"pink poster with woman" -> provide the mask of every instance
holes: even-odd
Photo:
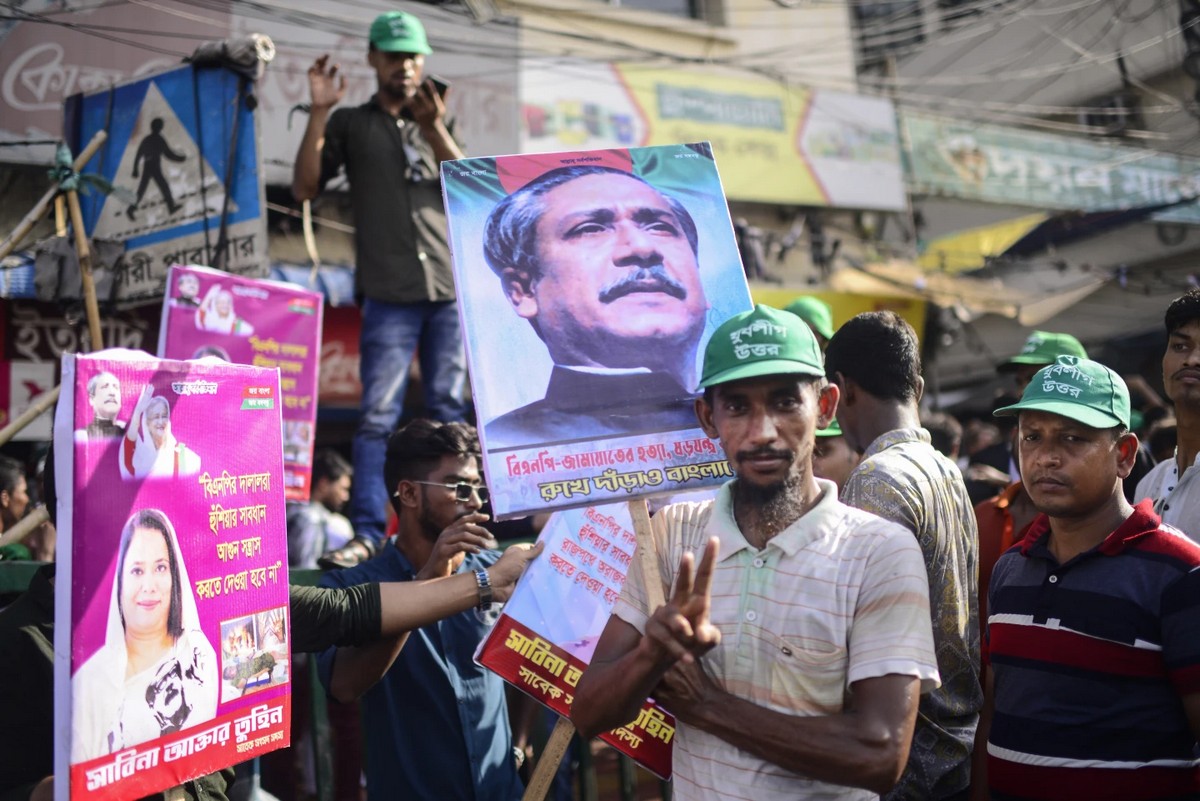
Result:
[[[281,376],[280,407],[284,424],[284,489],[288,500],[306,501],[310,498],[311,466],[316,413],[322,331],[323,295],[286,283],[234,275],[205,267],[174,265],[168,276],[159,341],[159,357],[190,360],[210,355],[232,363],[279,369]]]
[[[291,688],[280,378],[278,370],[230,364],[163,360],[138,351],[111,350],[89,355],[64,355],[54,434],[60,551],[56,584],[55,666],[56,774],[55,798],[139,798],[289,744]]]

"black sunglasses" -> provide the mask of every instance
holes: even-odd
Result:
[[[486,503],[489,498],[489,492],[487,486],[470,484],[465,482],[449,483],[445,483],[413,480],[412,483],[433,486],[437,486],[454,490],[456,501],[464,503],[470,501],[472,494],[478,495],[479,499],[482,503]]]

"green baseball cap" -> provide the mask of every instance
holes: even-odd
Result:
[[[1070,355],[1059,355],[1054,363],[1038,371],[1026,388],[1020,402],[995,410],[994,416],[1014,416],[1025,410],[1036,410],[1060,415],[1097,429],[1107,429],[1119,425],[1129,428],[1131,413],[1130,397],[1126,384],[1118,374],[1095,361]]]
[[[746,378],[770,375],[793,374],[824,377],[823,357],[814,335],[808,326],[795,314],[760,304],[750,311],[735,315],[716,329],[705,349],[700,389]]]
[[[838,422],[835,418],[827,427],[816,431],[816,437],[821,438],[829,438],[843,436],[843,433]]]
[[[834,332],[831,309],[829,305],[815,297],[809,296],[803,296],[794,300],[786,306],[785,310],[798,316],[808,324],[814,331],[827,340],[832,338]]]
[[[1000,372],[1012,372],[1022,365],[1052,365],[1058,355],[1069,355],[1084,359],[1088,359],[1088,354],[1077,338],[1065,333],[1034,331],[1029,335],[1021,352],[1004,363],[999,368]]]
[[[390,11],[377,16],[370,28],[369,41],[378,51],[422,54],[432,54],[423,25],[417,17],[404,11]]]

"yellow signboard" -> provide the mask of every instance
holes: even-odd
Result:
[[[830,306],[835,330],[852,317],[864,312],[881,311],[894,311],[907,321],[914,329],[919,337],[923,336],[926,316],[926,301],[918,299],[878,294],[874,295],[864,295],[825,291],[799,292],[793,289],[751,287],[752,298],[756,304],[764,304],[778,308],[784,308],[798,297],[807,296],[818,298]]]
[[[894,107],[886,100],[786,85],[764,79],[732,77],[702,67],[666,69],[631,63],[604,64],[533,60],[522,61],[522,149],[523,153],[662,145],[703,141],[711,142],[728,199],[781,204],[888,210],[903,210],[905,201]]]

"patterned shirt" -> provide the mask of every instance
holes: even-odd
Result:
[[[1194,463],[1186,468],[1181,479],[1178,473],[1177,457],[1163,461],[1154,467],[1137,485],[1133,500],[1137,502],[1149,498],[1153,503],[1155,512],[1161,516],[1162,521],[1182,531],[1195,541],[1200,541],[1200,454]]]
[[[1127,520],[1097,546],[1060,564],[1049,548],[1050,522],[1043,514],[1032,522],[1024,539],[1001,557],[992,576],[986,637],[988,658],[994,675],[994,713],[987,743],[988,783],[994,801],[1138,801],[1200,797],[1200,762],[1194,750],[1196,741],[1181,698],[1200,691],[1200,546],[1160,520],[1144,500]]]
[[[923,429],[898,429],[880,436],[865,450],[863,459],[842,488],[842,502],[898,523],[913,533],[924,554],[941,687],[922,698],[908,765],[897,787],[886,797],[891,801],[930,801],[957,793],[969,787],[974,734],[983,701],[979,665],[980,646],[978,616],[978,539],[976,518],[960,472],[953,462],[931,447],[929,433]]]
[[[937,685],[925,574],[918,547],[902,528],[839,503],[833,482],[819,481],[823,495],[810,511],[758,550],[749,544],[734,519],[731,484],[724,485],[713,502],[670,504],[651,519],[664,592],[673,584],[681,556],[687,550],[699,556],[711,535],[720,539],[719,560],[713,576],[711,620],[721,631],[721,644],[701,659],[706,670],[725,691],[766,708],[796,716],[840,714],[851,683],[892,673],[919,677],[923,690]],[[715,736],[679,723],[674,742],[674,797],[680,801],[717,798],[756,801],[864,801],[877,798],[872,792],[816,781],[767,762]],[[644,578],[636,558],[613,613],[643,633],[648,616]]]

